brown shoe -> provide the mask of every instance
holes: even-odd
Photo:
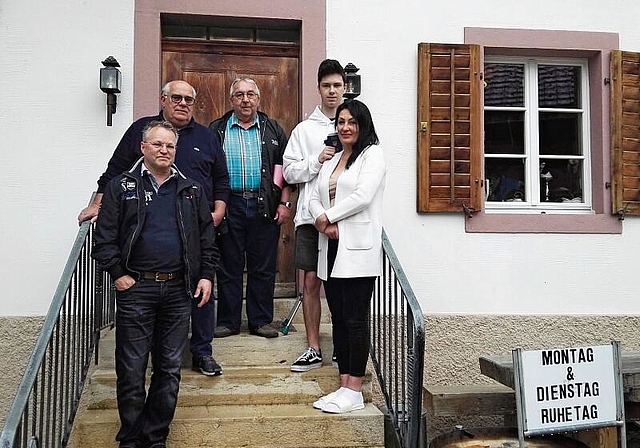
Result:
[[[230,336],[239,334],[241,330],[233,330],[227,327],[223,326],[217,326],[214,331],[214,338],[222,338]]]
[[[274,338],[279,336],[279,334],[277,330],[268,325],[264,325],[254,330],[249,331],[251,334],[267,338]]]

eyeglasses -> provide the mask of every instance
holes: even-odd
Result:
[[[235,99],[240,100],[241,100],[245,97],[245,95],[248,100],[253,100],[258,97],[258,94],[252,91],[248,91],[250,92],[236,92],[232,95]]]
[[[149,144],[155,148],[157,150],[159,150],[165,147],[170,151],[174,151],[177,147],[175,145],[171,143],[155,142],[144,141],[144,143]]]
[[[173,94],[169,96],[169,97],[172,103],[179,104],[184,100],[186,104],[186,105],[190,106],[194,104],[195,102],[195,98],[190,96],[184,96],[176,94]],[[165,97],[167,97],[166,94]]]

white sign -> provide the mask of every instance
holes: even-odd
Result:
[[[617,420],[617,392],[616,388],[617,370],[615,366],[612,345],[601,346],[525,351],[521,351],[521,372],[520,385],[522,393],[526,432],[546,432],[550,430],[575,429],[579,427],[614,425]]]

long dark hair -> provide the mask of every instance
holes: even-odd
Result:
[[[362,152],[369,146],[379,144],[379,140],[373,123],[371,114],[367,106],[363,103],[354,99],[348,100],[339,105],[336,111],[336,129],[339,115],[342,110],[348,110],[357,123],[359,132],[358,139],[353,146],[352,153],[347,161],[346,168],[347,170]]]

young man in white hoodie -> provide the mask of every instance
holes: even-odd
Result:
[[[297,125],[292,132],[283,157],[284,178],[290,185],[297,184],[299,189],[297,208],[294,220],[296,230],[295,235],[295,250],[294,261],[295,267],[303,271],[303,299],[302,304],[308,347],[295,361],[291,366],[292,372],[304,372],[322,366],[323,361],[319,343],[319,331],[321,315],[320,292],[322,281],[316,276],[318,255],[318,232],[314,225],[314,220],[309,211],[309,199],[322,164],[333,157],[338,147],[334,120],[337,107],[341,104],[345,88],[345,79],[343,67],[337,60],[326,59],[318,67],[318,92],[321,98],[321,102],[307,119]],[[332,134],[336,138],[330,143],[327,138]]]

